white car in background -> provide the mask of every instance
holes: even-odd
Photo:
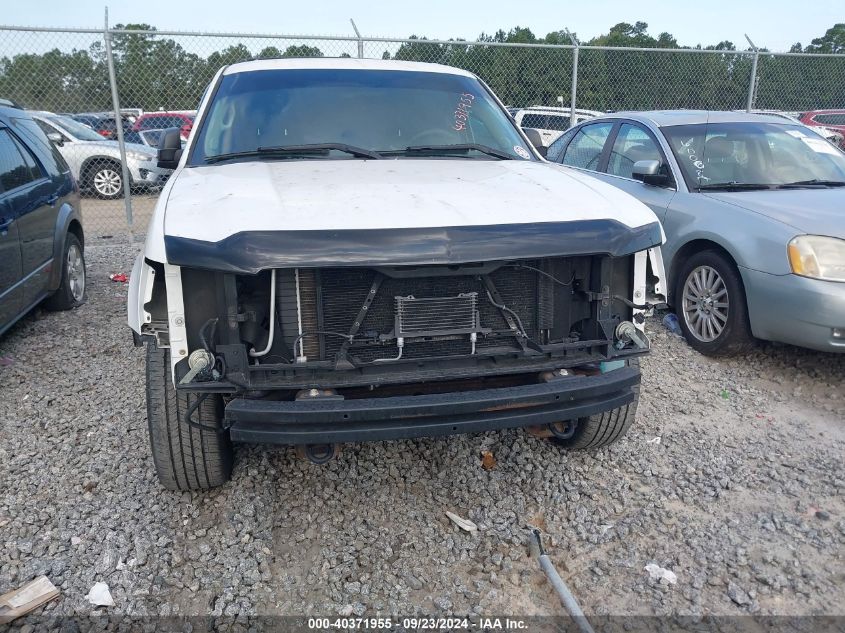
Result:
[[[587,120],[603,114],[602,112],[576,108],[574,122],[571,121],[571,109],[567,107],[532,106],[525,108],[508,108],[518,127],[526,129],[537,129],[543,144],[546,148],[573,125],[577,125]]]
[[[105,139],[86,125],[68,117],[45,111],[29,111],[30,115],[53,143],[68,164],[81,189],[99,198],[108,199],[120,198],[123,194],[123,178],[119,142]],[[163,186],[172,171],[157,167],[157,148],[135,143],[126,143],[125,148],[131,188],[153,188]]]

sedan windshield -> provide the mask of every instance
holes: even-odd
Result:
[[[99,134],[88,126],[72,119],[68,117],[60,116],[47,117],[51,123],[67,132],[71,136],[81,141],[104,141],[104,137]]]
[[[203,119],[189,163],[195,165],[228,160],[341,159],[391,158],[512,159],[529,160],[533,158],[511,119],[478,80],[467,76],[439,73],[384,70],[293,69],[252,71],[224,76]]]
[[[777,188],[845,186],[845,155],[840,150],[805,126],[750,122],[714,123],[664,127],[663,131],[680,166],[688,186],[693,190],[753,190]]]

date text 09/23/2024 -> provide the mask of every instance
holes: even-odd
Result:
[[[365,630],[388,631],[395,629],[410,631],[433,630],[473,630],[482,631],[505,630],[527,630],[528,624],[523,620],[516,618],[482,617],[472,620],[465,618],[442,618],[420,617],[390,618],[356,618],[345,617],[327,618],[308,618],[307,629],[317,631],[344,630]]]

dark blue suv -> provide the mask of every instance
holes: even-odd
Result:
[[[23,315],[42,301],[48,309],[68,310],[85,302],[86,279],[84,256],[84,237],[81,219],[79,191],[68,166],[38,126],[24,110],[0,105],[0,335]]]

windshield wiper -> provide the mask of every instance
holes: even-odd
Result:
[[[453,153],[468,153],[472,151],[476,151],[499,159],[508,160],[514,160],[513,156],[503,151],[495,149],[485,145],[472,143],[466,144],[432,145],[409,146],[401,150],[390,150],[381,152],[382,155],[410,154],[449,155]]]
[[[778,185],[777,188],[790,188],[794,187],[798,188],[806,186],[842,187],[845,187],[845,181],[841,181],[817,179],[811,179],[809,180],[792,182]]]
[[[747,183],[735,182],[722,183],[716,183],[699,185],[697,188],[698,192],[710,190],[712,191],[721,190],[735,191],[750,190],[767,190],[775,188],[775,185],[759,183]]]
[[[376,159],[382,159],[381,155],[377,152],[342,143],[323,143],[317,144],[259,147],[253,150],[226,153],[209,156],[203,160],[207,163],[214,163],[226,160],[249,157],[263,156],[265,157],[302,155],[300,156],[326,155],[333,150],[350,154],[356,157]]]

